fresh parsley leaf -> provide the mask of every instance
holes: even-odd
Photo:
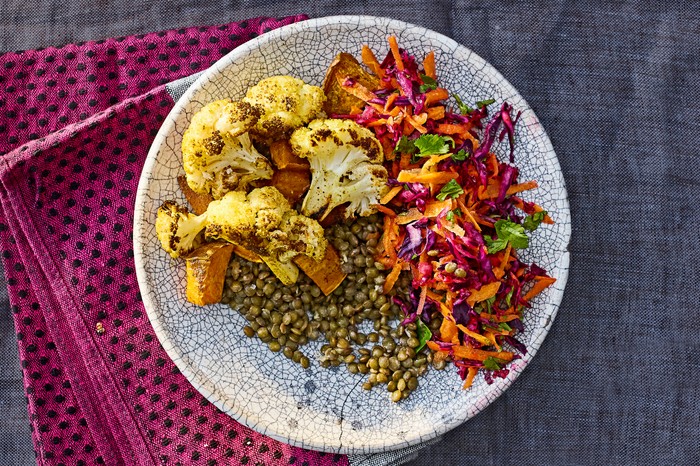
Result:
[[[489,236],[484,236],[484,241],[487,247],[487,254],[493,254],[500,251],[505,249],[507,246],[507,240],[498,238],[494,240]]]
[[[446,200],[448,196],[454,199],[455,198],[464,193],[464,191],[460,185],[453,179],[446,183],[437,195],[436,198],[441,201]]]
[[[495,229],[499,239],[503,239],[510,242],[513,247],[517,249],[523,249],[527,248],[529,244],[529,240],[524,230],[523,226],[510,221],[508,220],[502,219],[495,222]]]
[[[415,146],[414,141],[409,139],[405,136],[402,136],[395,148],[395,152],[398,153],[414,154],[414,153],[418,152],[418,148]]]
[[[428,90],[432,90],[437,88],[437,81],[432,78],[426,75],[420,74],[421,78],[424,84],[422,84],[419,88],[419,92],[424,93],[428,91]]]
[[[547,214],[547,211],[539,211],[541,212],[536,212],[531,215],[527,216],[523,221],[523,227],[529,231],[533,231],[537,229],[544,219]]]
[[[413,256],[411,258],[412,261],[418,259],[419,257],[419,255],[417,254],[413,254]]]
[[[452,94],[453,97],[457,103],[458,107],[460,111],[463,115],[466,115],[472,111],[474,110],[468,106],[469,105],[464,104],[460,97],[456,94]]]
[[[466,160],[469,155],[464,149],[460,149],[457,153],[451,155],[452,160],[458,162]]]
[[[489,357],[484,360],[483,364],[486,369],[496,371],[501,369],[501,365],[503,361],[497,358],[491,357]]]
[[[505,331],[509,332],[513,330],[512,329],[506,322],[501,322],[503,323],[499,323],[498,328]]]
[[[462,216],[462,212],[460,208],[457,208],[453,210],[454,214],[461,217]]]
[[[421,351],[425,347],[427,343],[433,336],[431,331],[425,323],[419,318],[416,320],[417,324],[416,332],[420,345],[416,348],[416,352]]]
[[[449,145],[450,142],[454,143],[453,139],[433,134],[425,134],[412,141],[416,148],[420,151],[418,155],[420,157],[439,154],[446,154],[449,150],[450,146]]]
[[[454,221],[454,213],[453,211],[449,211],[446,215],[446,219],[451,222]]]
[[[487,99],[479,101],[478,101],[474,104],[480,109],[491,104],[495,103],[495,99],[491,98],[492,99]]]

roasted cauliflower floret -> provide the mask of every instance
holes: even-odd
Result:
[[[206,213],[208,221],[205,234],[208,239],[221,239],[244,247],[259,255],[283,283],[288,284],[294,283],[298,276],[298,269],[290,260],[300,253],[318,260],[323,258],[327,244],[322,227],[314,220],[298,214],[279,191],[273,187],[256,188],[248,194],[238,191],[228,193],[221,199],[211,203]]]
[[[199,216],[192,214],[184,207],[180,206],[172,201],[165,201],[157,211],[156,230],[157,236],[164,250],[170,254],[174,259],[195,250],[202,243],[203,237],[203,232],[207,224],[207,217],[206,213]]]
[[[326,97],[323,91],[320,87],[309,85],[294,77],[280,75],[264,79],[249,89],[243,101],[261,109],[261,114],[252,132],[269,140],[277,140],[289,137],[293,130],[304,125],[313,119],[319,117]]]
[[[320,119],[312,121],[307,127],[297,129],[292,135],[290,141],[295,154],[309,160],[312,174],[311,184],[302,205],[302,213],[307,216],[319,213],[322,220],[332,209],[342,204],[349,203],[346,209],[346,218],[355,215],[366,216],[375,212],[373,205],[378,204],[381,198],[389,190],[387,170],[382,166],[383,158],[382,146],[369,129],[363,127],[351,120],[341,119]]]
[[[208,104],[193,116],[191,123],[183,136],[182,145],[183,163],[187,182],[193,191],[202,194],[211,194],[216,200],[229,191],[246,189],[252,181],[271,178],[273,173],[271,163],[256,150],[251,141],[248,131],[255,126],[261,115],[260,108],[245,102],[235,102],[228,100],[220,100]]]

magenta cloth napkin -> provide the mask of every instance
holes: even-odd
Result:
[[[266,31],[306,18],[296,16],[280,19],[259,18],[219,26],[192,28],[0,55],[0,77],[0,163],[0,243],[17,336],[35,448],[39,464],[58,465],[251,464],[346,465],[347,457],[299,449],[267,438],[233,421],[203,398],[178,371],[157,340],[143,308],[134,271],[132,243],[133,208],[138,180],[150,143],[173,103],[163,84],[204,69],[239,44]]]

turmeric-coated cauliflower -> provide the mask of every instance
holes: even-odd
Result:
[[[184,207],[180,206],[172,201],[165,201],[158,210],[155,224],[157,236],[164,250],[170,254],[174,259],[192,251],[200,245],[203,239],[202,231],[205,229],[207,222],[207,217],[206,213],[199,216],[192,214]]]
[[[246,189],[252,181],[271,178],[273,173],[271,163],[253,147],[248,131],[258,122],[261,112],[258,107],[242,101],[219,100],[208,104],[194,115],[190,125],[183,135],[182,145],[183,163],[187,182],[193,191],[202,194],[211,194],[216,200],[229,191]]]
[[[280,75],[264,79],[254,86],[249,88],[243,101],[260,109],[261,114],[253,130],[254,133],[269,140],[277,140],[289,137],[293,130],[304,125],[321,114],[326,96],[320,87],[309,85],[300,79],[289,76]]]
[[[300,253],[320,261],[323,258],[327,244],[323,229],[317,221],[298,214],[279,191],[273,187],[264,187],[252,190],[248,195],[239,191],[227,193],[223,198],[210,204],[206,213],[208,223],[205,234],[208,239],[221,239],[244,247],[259,255],[283,283],[291,284],[297,281],[298,269],[290,260]]]
[[[346,218],[358,214],[364,217],[375,212],[373,205],[378,204],[381,198],[388,190],[388,173],[382,165],[383,159],[382,146],[369,129],[363,127],[351,120],[343,119],[320,119],[312,121],[307,127],[297,129],[292,135],[290,140],[294,154],[309,160],[312,174],[311,184],[302,205],[301,211],[305,215],[311,215],[321,212],[320,219],[325,218],[333,208],[342,204],[349,203],[346,209]]]

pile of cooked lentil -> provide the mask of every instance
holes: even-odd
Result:
[[[230,262],[225,283],[223,301],[241,313],[249,321],[243,330],[246,336],[261,339],[272,352],[282,352],[286,357],[305,368],[309,367],[312,359],[318,361],[322,368],[344,365],[350,373],[367,375],[363,388],[369,390],[378,385],[384,385],[391,394],[391,399],[396,402],[406,398],[418,385],[418,378],[425,373],[430,365],[437,369],[444,369],[446,360],[435,358],[429,349],[415,350],[420,346],[415,323],[399,324],[403,317],[401,310],[391,299],[392,295],[407,296],[411,286],[411,274],[402,274],[388,297],[381,293],[387,272],[374,258],[382,221],[377,214],[345,224],[337,224],[327,228],[325,233],[328,240],[338,251],[341,258],[341,266],[347,277],[335,291],[327,296],[303,273],[295,285],[285,286],[275,277],[264,263],[253,263],[235,256]],[[322,336],[326,339],[320,354],[305,354],[303,348],[305,344]],[[440,326],[440,319],[432,319],[429,325],[430,331],[437,332]]]

